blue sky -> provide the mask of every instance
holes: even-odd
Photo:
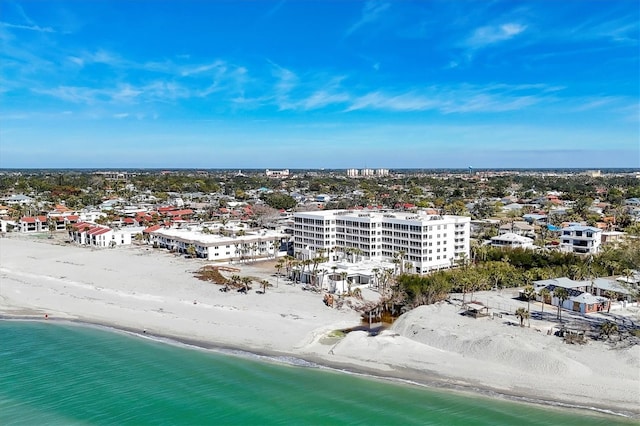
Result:
[[[46,167],[257,168],[375,168],[500,167],[640,167],[639,53],[640,8],[636,0],[440,1],[262,1],[21,1],[3,0],[0,18],[0,168]]]

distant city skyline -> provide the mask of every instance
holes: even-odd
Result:
[[[640,8],[634,0],[509,1],[175,1],[3,1],[0,30],[0,168],[364,169],[505,168],[640,168]]]

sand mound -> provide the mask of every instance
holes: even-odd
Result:
[[[542,336],[533,329],[507,325],[500,321],[494,321],[488,318],[474,319],[460,315],[457,307],[444,303],[419,307],[400,317],[392,326],[392,330],[400,335],[425,345],[479,360],[498,364],[502,366],[524,371],[534,371],[538,373],[576,377],[591,374],[591,369],[587,366],[555,351],[545,350],[550,344],[558,344],[559,340],[552,336]]]

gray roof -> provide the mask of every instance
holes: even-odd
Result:
[[[562,227],[562,231],[585,231],[598,232],[602,232],[602,230],[598,228],[589,226],[574,224],[571,225],[563,228]]]
[[[576,296],[572,297],[568,299],[574,302],[589,304],[594,304],[606,302],[608,301],[608,299],[603,297],[595,296],[589,293],[584,292]]]
[[[593,287],[604,291],[612,291],[623,294],[630,294],[630,291],[628,290],[622,285],[613,280],[605,278],[596,278],[592,280],[590,279],[580,281],[572,280],[566,277],[559,278],[534,281],[533,283],[536,288],[544,287],[548,287],[551,292],[556,287],[561,287],[574,290],[581,287],[590,288],[593,284]]]

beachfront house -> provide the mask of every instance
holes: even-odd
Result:
[[[602,230],[594,227],[572,223],[568,226],[561,229],[560,236],[560,247],[562,251],[580,254],[593,254],[598,253],[601,243],[601,236]]]
[[[27,217],[22,217],[18,223],[20,232],[27,233],[33,233],[44,232],[48,231],[48,221],[46,216],[31,216]]]
[[[134,235],[142,233],[143,228],[112,229],[110,227],[84,222],[74,224],[69,231],[69,237],[71,241],[81,245],[103,248],[110,248],[123,245],[130,245],[134,239]]]
[[[596,312],[606,311],[610,309],[611,300],[604,296],[608,283],[612,280],[600,279],[577,281],[564,277],[559,278],[534,281],[533,284],[537,294],[536,300],[542,301],[542,297],[539,294],[541,289],[546,288],[550,294],[544,302],[557,306],[562,302],[562,308],[565,309],[586,314]],[[567,291],[568,297],[566,300],[562,301],[554,295],[554,291],[558,288],[563,288]]]
[[[490,243],[492,247],[513,249],[516,248],[530,249],[534,248],[534,240],[530,238],[513,233],[506,233],[491,238]]]

